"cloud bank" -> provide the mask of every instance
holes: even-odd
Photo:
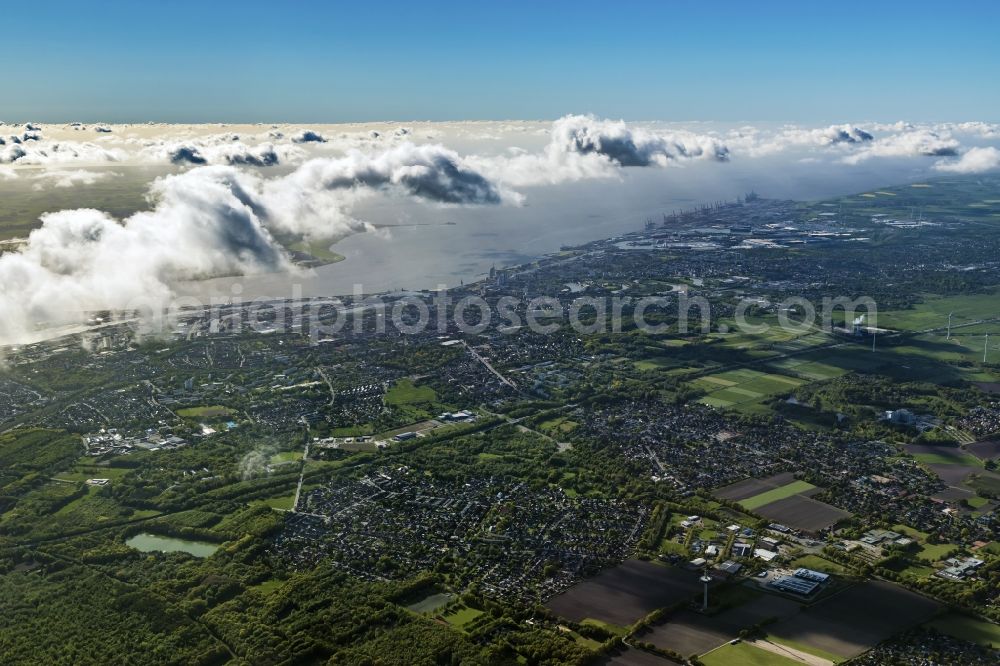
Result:
[[[0,139],[0,164],[30,165],[34,166],[59,165],[74,163],[99,163],[118,162],[127,159],[128,154],[120,148],[107,148],[92,142],[61,141],[46,142],[36,133],[26,133],[22,135]]]
[[[892,157],[896,158],[917,157],[932,157],[953,156],[958,154],[961,144],[949,134],[936,132],[924,129],[918,129],[888,136],[874,140],[863,149],[844,158],[844,163],[855,164],[876,157]]]
[[[725,162],[729,156],[729,148],[712,138],[693,134],[668,136],[659,135],[643,130],[633,130],[622,121],[599,120],[591,116],[565,116],[553,124],[552,140],[548,149],[553,152],[574,155],[601,155],[618,166],[629,167],[662,166],[671,161],[683,159],[705,157]]]
[[[250,146],[238,141],[216,144],[201,142],[171,143],[153,148],[149,152],[155,155],[157,161],[168,161],[170,164],[184,166],[220,165],[266,167],[297,161],[305,155],[301,151],[289,146],[276,147],[272,144],[267,143]]]
[[[325,143],[326,139],[318,133],[311,130],[304,130],[292,138],[292,141],[296,143]]]
[[[38,319],[63,323],[81,320],[87,310],[159,309],[169,301],[173,281],[223,274],[248,274],[287,267],[287,259],[248,201],[239,195],[243,189],[235,171],[193,171],[155,181],[151,193],[157,203],[152,211],[137,213],[119,223],[103,212],[87,208],[44,214],[41,227],[31,233],[21,250],[0,255],[0,311],[5,315],[0,323],[0,340],[15,340]]]
[[[300,237],[329,241],[373,228],[353,214],[359,201],[379,195],[433,204],[489,206],[521,203],[517,188],[595,179],[617,179],[635,169],[654,170],[699,163],[714,164],[786,153],[792,158],[848,167],[877,159],[912,160],[924,169],[947,173],[979,173],[1000,168],[1000,149],[984,145],[1000,137],[1000,126],[988,123],[845,123],[813,128],[785,126],[715,129],[709,124],[628,123],[582,115],[568,115],[549,124],[523,122],[394,125],[384,123],[303,129],[293,126],[245,126],[90,125],[91,135],[83,125],[49,126],[5,125],[0,141],[0,181],[20,180],[34,188],[86,186],[118,175],[128,165],[157,165],[165,175],[151,185],[152,209],[120,221],[93,209],[50,213],[20,251],[0,256],[0,339],[11,339],[13,330],[29,330],[35,320],[73,319],[82,310],[126,308],[136,300],[150,304],[168,298],[177,279],[290,269],[282,244]],[[464,157],[438,141],[463,146]],[[80,167],[113,164],[115,172]]]
[[[33,182],[32,189],[38,191],[44,191],[47,187],[68,188],[79,186],[89,186],[107,180],[121,176],[120,173],[109,171],[98,171],[82,169],[44,169],[32,174],[30,178]]]
[[[469,158],[499,180],[513,186],[541,185],[594,178],[618,177],[622,168],[664,166],[689,160],[701,159],[722,162],[729,160],[730,149],[716,137],[688,132],[659,133],[630,127],[624,122],[599,119],[592,116],[570,115],[553,122],[549,142],[540,154],[515,151],[513,155],[491,158]]]
[[[958,160],[943,160],[935,163],[934,169],[942,172],[964,174],[973,174],[986,172],[1000,168],[1000,150],[994,147],[974,147],[963,153]]]
[[[385,124],[320,126],[310,129],[282,126],[91,125],[92,139],[80,141],[82,125],[48,126],[44,131],[36,125],[8,125],[8,136],[0,136],[0,164],[41,166],[119,163],[190,167],[212,165],[263,167],[299,165],[312,158],[346,153],[351,150],[378,150],[409,142],[420,144],[454,140],[464,147],[468,159],[510,186],[545,184],[583,179],[620,177],[623,169],[679,165],[692,160],[723,161],[770,156],[786,152],[798,152],[847,164],[857,164],[875,158],[913,158],[957,156],[970,147],[1000,137],[1000,125],[974,121],[954,123],[847,123],[816,127],[784,126],[774,128],[750,126],[718,131],[705,124],[682,125],[657,123],[632,124],[582,115],[568,115],[548,125],[527,122],[422,124],[413,127]],[[519,140],[545,136],[546,144],[526,151],[515,148]],[[506,153],[481,155],[478,150],[494,151],[497,142],[510,141]]]
[[[405,144],[374,156],[355,152],[344,157],[311,160],[286,176],[271,179],[229,166],[202,166],[155,180],[149,190],[153,208],[118,221],[106,213],[91,209],[67,210],[43,215],[41,228],[34,230],[20,249],[0,255],[0,341],[12,342],[31,329],[35,321],[66,323],[81,320],[87,310],[158,311],[168,304],[177,281],[224,275],[244,275],[294,269],[277,236],[291,235],[333,239],[370,228],[367,224],[352,217],[349,210],[358,199],[382,191],[439,204],[497,205],[504,200],[501,188],[464,163],[457,154],[440,146]]]

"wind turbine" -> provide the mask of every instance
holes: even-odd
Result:
[[[989,335],[988,331],[985,335],[984,349],[983,364],[987,363]]]
[[[950,340],[951,335],[952,317],[954,313],[950,312],[948,316],[948,322],[947,335],[946,340]]]

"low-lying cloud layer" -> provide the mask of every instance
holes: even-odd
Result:
[[[516,150],[511,155],[489,158],[469,158],[500,181],[513,186],[526,186],[548,184],[592,178],[618,177],[621,167],[661,167],[696,159],[724,162],[729,159],[729,149],[723,142],[713,136],[681,131],[665,133],[630,127],[624,122],[598,119],[592,116],[570,115],[555,121],[549,134],[549,141],[540,154]]]
[[[273,144],[262,144],[250,146],[237,141],[236,142],[207,145],[196,143],[186,143],[170,144],[153,149],[153,152],[166,159],[170,164],[184,166],[199,166],[211,164],[265,167],[296,161],[305,154],[286,145],[277,150]]]
[[[177,281],[224,275],[242,275],[293,269],[274,233],[332,240],[370,227],[349,214],[356,200],[382,190],[441,204],[495,205],[503,201],[499,187],[465,164],[457,154],[440,146],[406,144],[373,156],[356,152],[341,158],[314,159],[286,176],[271,179],[229,166],[205,166],[155,180],[150,190],[154,208],[117,221],[106,213],[89,208],[44,214],[41,227],[31,233],[23,247],[0,257],[0,341],[14,341],[36,321],[77,322],[87,310],[156,310],[165,306]]]
[[[27,177],[33,181],[32,190],[43,191],[48,187],[65,188],[70,188],[78,186],[89,186],[104,181],[121,176],[121,173],[105,170],[99,171],[84,169],[41,169]]]
[[[11,340],[28,331],[35,320],[63,322],[79,321],[86,310],[157,308],[167,303],[172,293],[170,285],[178,280],[229,273],[248,274],[287,267],[287,259],[244,195],[239,174],[231,171],[193,171],[155,181],[151,193],[158,201],[153,211],[140,212],[120,222],[103,212],[91,209],[67,210],[42,216],[42,226],[33,232],[20,250],[0,255],[0,311],[5,315],[0,324],[0,340]]]
[[[953,156],[958,154],[961,144],[948,133],[941,133],[929,130],[919,129],[891,135],[873,141],[863,149],[844,158],[844,162],[848,164],[856,164],[862,161],[877,157],[892,157],[896,158],[917,157],[932,157]]]
[[[933,168],[942,172],[965,174],[975,174],[1000,169],[1000,150],[994,147],[974,147],[963,153],[958,160],[943,160],[936,163]]]
[[[34,138],[25,138],[27,135],[0,138],[0,164],[15,164],[19,166],[35,166],[58,165],[77,163],[105,163],[122,161],[128,157],[127,152],[119,148],[107,148],[92,142],[64,141],[43,141],[41,134]]]
[[[571,114],[550,123],[416,123],[407,127],[390,124],[303,127],[285,126],[162,126],[110,125],[0,125],[0,182],[35,188],[84,187],[119,176],[135,165],[160,167],[150,189],[152,209],[119,221],[98,210],[69,210],[48,214],[20,250],[0,255],[0,342],[13,340],[39,320],[74,321],[86,310],[156,308],[171,296],[175,282],[200,277],[294,270],[281,243],[300,238],[330,241],[374,228],[354,214],[360,201],[379,195],[438,205],[519,205],[531,193],[517,189],[592,179],[621,179],[638,169],[670,178],[672,168],[769,158],[785,153],[790,160],[822,162],[842,170],[874,160],[911,160],[926,172],[975,173],[1000,169],[1000,149],[986,144],[1000,140],[1000,126],[977,122],[925,124],[846,123],[813,128],[795,126],[718,128],[705,124],[629,123]],[[463,146],[463,156],[441,143]]]
[[[719,161],[727,161],[729,154],[728,148],[711,137],[692,134],[667,136],[655,134],[647,131],[631,129],[622,121],[599,120],[591,116],[567,116],[554,123],[549,150],[556,153],[586,155],[595,154],[606,158],[616,165],[628,167],[663,166],[674,160],[705,157]]]
[[[1000,125],[981,122],[919,124],[907,123],[848,123],[817,127],[785,126],[774,128],[749,126],[728,130],[707,129],[705,124],[686,125],[655,123],[632,124],[582,115],[569,115],[550,123],[431,123],[416,127],[366,125],[307,128],[278,126],[194,126],[92,125],[90,139],[80,141],[80,131],[89,129],[78,122],[67,126],[11,125],[0,127],[0,163],[15,166],[77,165],[84,166],[117,163],[189,167],[211,165],[266,167],[299,165],[312,158],[346,153],[351,150],[376,151],[407,143],[437,143],[445,136],[464,142],[476,142],[466,157],[512,186],[542,184],[620,175],[620,169],[671,166],[693,160],[724,161],[768,156],[786,152],[801,152],[851,165],[875,158],[955,157],[978,142],[1000,138]],[[511,142],[505,155],[479,153],[485,142]],[[545,135],[548,143],[539,149],[525,149],[518,145],[523,137]]]

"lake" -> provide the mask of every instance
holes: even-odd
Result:
[[[207,542],[187,540],[171,537],[167,537],[146,533],[140,533],[127,540],[125,544],[142,552],[185,552],[195,557],[203,558],[211,555],[220,547],[216,544]]]

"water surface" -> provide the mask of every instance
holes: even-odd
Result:
[[[142,552],[184,552],[199,558],[208,557],[218,550],[219,545],[207,542],[188,540],[178,538],[161,536],[148,533],[140,533],[127,540],[125,544]]]

